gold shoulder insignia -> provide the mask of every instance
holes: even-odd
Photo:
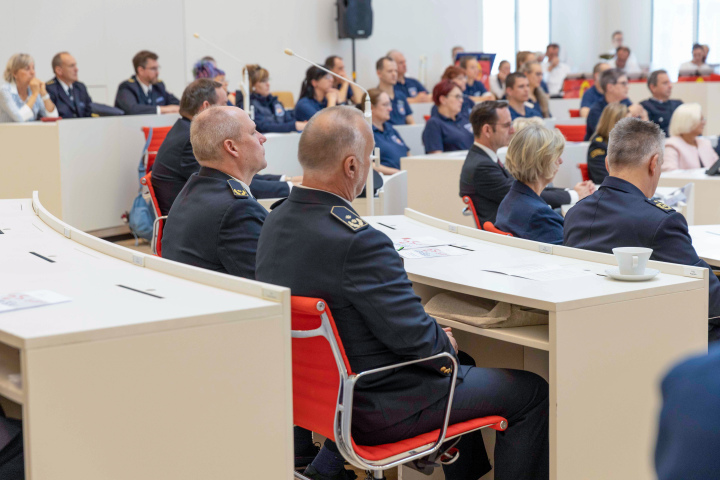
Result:
[[[55,79],[52,79],[47,82],[46,81],[46,85],[50,85],[55,83]]]
[[[651,200],[651,203],[658,208],[664,211],[668,212],[670,211],[674,211],[674,209],[666,204],[659,200]]]
[[[245,188],[243,187],[241,183],[236,180],[232,179],[228,179],[227,183],[230,187],[233,194],[237,198],[249,198],[249,194]]]
[[[130,83],[135,83],[135,80],[133,78],[129,78],[127,81]]]
[[[353,211],[350,208],[341,206],[335,206],[331,208],[331,213],[334,217],[353,231],[359,231],[365,228],[369,225]]]
[[[601,155],[605,155],[606,153],[604,149],[597,148],[599,149],[595,149],[590,152],[590,157],[593,158],[594,158]]]
[[[595,138],[595,141],[599,142],[603,142],[604,141],[602,136],[599,136]]]

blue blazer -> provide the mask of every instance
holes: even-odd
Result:
[[[545,243],[560,245],[563,240],[563,217],[554,211],[548,204],[529,187],[515,179],[509,191],[502,201],[498,209],[495,225],[500,230],[511,233],[517,237]]]
[[[71,100],[56,77],[46,83],[47,91],[56,107],[58,111],[59,116],[65,119],[70,118],[90,117],[92,114],[92,110],[91,106],[92,100],[88,93],[84,84],[80,82],[74,82],[71,86],[74,91],[73,100]]]

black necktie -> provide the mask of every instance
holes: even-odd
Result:
[[[71,101],[75,100],[74,99],[74,94],[72,86],[69,86],[68,89],[68,95]]]
[[[152,87],[151,85],[148,89],[147,94],[147,102],[150,106],[153,102],[152,101]]]

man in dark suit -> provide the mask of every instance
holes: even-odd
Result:
[[[190,135],[196,157],[201,167],[199,172],[192,175],[171,208],[164,230],[163,241],[163,257],[183,263],[251,279],[255,279],[255,260],[257,243],[267,212],[254,198],[249,185],[253,176],[266,166],[263,144],[266,140],[264,136],[256,131],[254,123],[244,111],[235,107],[221,106],[206,109],[193,119]]]
[[[6,418],[1,406],[0,409],[0,479],[7,480],[25,480],[24,469],[23,438],[22,433],[21,422],[18,420]]]
[[[617,123],[610,134],[606,161],[609,173],[596,193],[580,202],[567,212],[564,222],[564,238],[563,245],[606,253],[611,253],[614,247],[644,247],[653,249],[651,260],[696,266],[709,269],[709,341],[720,339],[720,282],[707,263],[700,259],[693,247],[686,220],[683,215],[661,202],[652,200],[660,178],[665,138],[658,124],[633,118],[624,118]]]
[[[474,138],[474,144],[470,149],[462,168],[460,179],[460,196],[470,196],[481,224],[486,221],[495,222],[499,205],[510,190],[514,179],[497,156],[497,149],[508,145],[514,132],[511,116],[506,102],[498,101],[487,101],[474,106],[470,116]],[[592,193],[594,186],[591,182],[583,182],[576,185],[573,190],[549,187],[544,190],[541,196],[553,209],[565,204],[572,204]]]
[[[171,93],[167,91],[163,82],[158,79],[159,73],[158,55],[144,50],[137,53],[132,60],[136,74],[119,85],[114,107],[119,108],[129,115],[175,113],[179,111],[179,100]]]
[[[76,60],[67,52],[60,52],[53,57],[51,65],[56,77],[46,83],[47,91],[52,101],[57,108],[60,116],[65,119],[70,118],[90,117],[92,113],[91,105],[92,101],[84,84],[78,81],[78,69]]]
[[[160,147],[152,169],[151,180],[162,215],[167,215],[176,198],[191,175],[199,171],[201,167],[194,155],[190,137],[191,121],[194,116],[211,106],[224,106],[227,101],[227,93],[220,83],[205,78],[196,80],[186,87],[180,102],[180,112],[181,118],[177,120]],[[249,186],[255,198],[275,198],[288,197],[291,181],[299,182],[301,177],[297,178],[266,174],[254,176]]]
[[[322,110],[309,121],[300,138],[298,155],[303,171],[303,185],[292,190],[289,197],[269,214],[258,243],[256,276],[258,280],[291,288],[293,295],[319,297],[326,301],[333,315],[352,370],[356,372],[445,352],[457,355],[458,347],[449,329],[443,329],[424,310],[420,300],[414,293],[400,257],[387,236],[366,223],[352,208],[351,203],[363,189],[371,165],[370,158],[374,145],[372,132],[358,109],[338,106]],[[459,367],[450,423],[454,423],[493,414],[505,416],[510,426],[507,432],[498,434],[495,455],[496,479],[547,479],[549,475],[548,422],[548,391],[546,382],[530,372],[480,368],[464,365]],[[450,361],[420,366],[412,366],[359,381],[355,392],[353,438],[358,444],[374,445],[398,441],[438,428],[442,422],[447,395]],[[445,467],[446,479],[476,480],[490,470],[480,432],[464,435],[458,447],[461,453],[458,461]],[[322,453],[333,448],[330,441],[304,473],[314,479],[342,479],[342,457],[337,462]]]

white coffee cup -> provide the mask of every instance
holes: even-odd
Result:
[[[611,249],[617,260],[620,274],[625,275],[641,275],[645,273],[647,263],[653,251],[652,249],[640,247],[620,247]]]

